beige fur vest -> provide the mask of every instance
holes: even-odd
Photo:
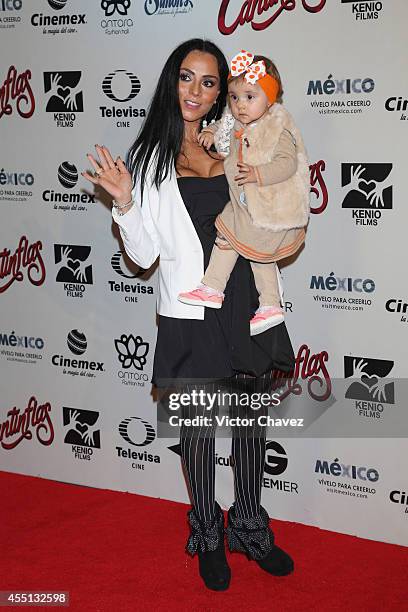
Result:
[[[307,225],[310,211],[310,189],[309,166],[306,152],[302,137],[290,114],[281,104],[275,103],[270,108],[267,114],[249,129],[245,130],[243,137],[250,146],[242,146],[243,161],[253,166],[267,163],[272,161],[276,146],[284,129],[290,132],[295,141],[297,153],[297,170],[289,179],[275,184],[262,186],[255,183],[248,183],[244,185],[245,196],[249,214],[254,226],[275,231],[279,231],[303,227]],[[238,156],[236,147],[231,146],[230,156]]]

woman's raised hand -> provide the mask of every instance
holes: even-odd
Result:
[[[106,146],[95,145],[98,160],[95,160],[91,154],[87,154],[87,157],[95,171],[93,175],[86,171],[81,173],[85,178],[94,184],[98,185],[108,192],[112,196],[114,200],[120,204],[125,204],[131,199],[132,183],[132,179],[130,174],[121,158],[118,156],[115,162]]]

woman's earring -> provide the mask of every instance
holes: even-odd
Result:
[[[206,118],[203,120],[202,124],[203,128],[206,128],[208,125],[208,116],[211,112],[212,114],[212,108],[207,114]],[[213,107],[217,102],[217,107],[216,109],[215,116],[217,116],[219,109],[219,101],[218,99],[214,102]],[[210,122],[211,125],[215,123],[215,118],[212,118]]]

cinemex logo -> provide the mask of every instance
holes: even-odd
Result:
[[[387,378],[394,366],[393,361],[353,356],[344,356],[344,373],[345,379],[353,379],[346,391],[345,398],[354,400],[356,410],[360,416],[378,419],[382,417],[385,409],[384,404],[395,404],[395,390],[393,381]]]
[[[229,35],[235,32],[238,27],[250,23],[252,28],[257,31],[262,31],[268,27],[285,11],[293,11],[298,6],[302,5],[305,10],[309,13],[318,13],[326,6],[326,0],[245,0],[242,5],[237,16],[237,11],[230,7],[230,0],[222,0],[218,16],[218,27],[220,32],[225,35]],[[264,17],[260,16],[265,13]]]
[[[20,11],[22,7],[22,0],[0,0],[0,29],[11,29],[16,27],[16,24],[21,22],[21,17],[14,14],[14,11]]]
[[[389,501],[393,503],[394,504],[399,504],[403,506],[405,506],[404,513],[408,515],[408,496],[407,492],[399,490],[394,490],[390,492],[389,497]],[[403,508],[400,509],[403,510]]]
[[[2,168],[0,172],[0,201],[19,202],[27,201],[34,193],[30,190],[20,188],[22,187],[31,187],[34,183],[34,177],[32,173],[15,171],[9,172]]]
[[[47,203],[53,203],[53,209],[55,210],[84,212],[88,210],[85,204],[95,204],[95,195],[87,192],[82,192],[72,191],[76,186],[79,178],[77,168],[71,161],[64,161],[59,166],[57,172],[58,183],[68,191],[63,192],[52,189],[47,189],[43,191],[42,196],[43,201]]]
[[[8,117],[13,114],[14,107],[20,117],[27,119],[33,115],[35,108],[35,99],[30,82],[32,74],[29,68],[23,72],[19,73],[14,65],[11,65],[3,82],[0,86],[0,119],[4,116]]]
[[[141,84],[139,78],[132,73],[125,70],[116,70],[107,75],[103,81],[102,85],[102,89],[105,95],[113,101],[125,104],[135,98],[139,93],[141,89]],[[104,106],[100,106],[101,118],[119,118],[116,122],[116,127],[130,127],[129,118],[146,117],[146,108],[136,108],[130,105],[126,107],[122,107],[114,105],[110,107]]]
[[[148,380],[148,374],[142,373],[147,361],[147,355],[149,351],[149,343],[144,341],[141,336],[121,334],[120,338],[114,340],[114,344],[116,349],[119,362],[121,363],[122,369],[118,371],[117,375],[122,384],[128,385],[139,386],[143,387]],[[133,367],[138,372],[132,372]]]
[[[81,71],[60,71],[56,72],[44,72],[44,91],[47,95],[46,112],[53,113],[53,119],[56,126],[61,128],[66,127],[74,127],[76,119],[76,113],[84,111],[82,87],[78,86],[82,75]]]
[[[189,13],[193,10],[194,6],[192,0],[144,0],[144,9],[146,14],[150,16],[153,15],[170,15],[174,16],[178,14],[184,14]]]
[[[153,426],[147,421],[139,417],[130,417],[121,421],[118,429],[121,436],[128,444],[139,447],[150,445],[156,439],[156,434]],[[127,459],[131,461],[131,466],[133,469],[144,470],[146,464],[153,463],[160,463],[160,456],[149,453],[145,450],[136,451],[129,448],[127,449],[117,445],[116,449],[118,458]]]
[[[330,73],[326,80],[310,80],[308,84],[306,94],[313,97],[310,103],[311,107],[321,114],[359,114],[371,107],[371,100],[366,98],[375,90],[375,82],[371,77],[349,78],[338,78]]]
[[[48,0],[48,5],[53,9],[59,13],[55,14],[35,13],[31,16],[31,25],[34,27],[39,29],[45,35],[50,34],[53,36],[75,34],[81,30],[77,27],[87,23],[85,13],[76,14],[62,13],[59,12],[66,8],[67,0]]]
[[[106,35],[125,35],[129,34],[130,30],[133,26],[133,20],[128,15],[128,11],[131,6],[131,0],[102,0],[100,5],[106,18],[101,20],[100,24]]]
[[[310,191],[316,198],[317,206],[311,206],[311,213],[316,214],[320,214],[324,212],[328,204],[328,192],[324,178],[322,173],[326,170],[326,162],[320,159],[319,161],[309,166],[310,174]]]
[[[394,112],[400,113],[400,121],[404,121],[408,120],[408,117],[406,113],[408,106],[408,99],[404,98],[401,96],[391,96],[386,100],[385,105],[385,109],[389,112]]]
[[[345,193],[341,208],[352,209],[352,218],[357,226],[377,226],[382,216],[382,211],[393,209],[393,185],[389,178],[393,167],[392,163],[342,163],[341,168],[341,185]]]
[[[29,400],[27,406],[23,412],[14,407],[7,412],[6,418],[2,423],[0,420],[0,442],[1,448],[8,450],[12,450],[24,440],[33,440],[35,434],[39,443],[45,446],[51,445],[54,439],[54,429],[51,417],[51,404],[47,402],[41,405],[33,395]]]
[[[154,294],[154,287],[143,282],[138,282],[135,284],[126,283],[123,281],[117,282],[119,281],[108,281],[108,284],[110,291],[120,294],[123,298],[125,302],[132,303],[136,303],[141,296]],[[111,265],[114,271],[119,275],[128,279],[135,279],[146,271],[141,269],[130,260],[123,250],[119,250],[111,257]]]
[[[56,278],[57,282],[64,283],[64,287],[67,297],[82,298],[86,290],[86,285],[93,284],[92,264],[88,260],[92,248],[88,246],[54,244],[54,253],[55,263],[58,267]]]
[[[355,0],[341,0],[341,4],[351,4],[351,13],[355,18],[355,20],[359,21],[374,20],[378,19],[380,12],[382,11],[383,5],[381,1],[374,1],[368,0],[360,1],[356,2]]]
[[[375,468],[368,468],[364,466],[359,466],[340,463],[338,458],[335,458],[333,462],[323,459],[316,459],[314,472],[327,475],[330,478],[318,478],[318,484],[326,489],[326,492],[337,494],[341,494],[362,499],[368,499],[369,495],[375,495],[376,490],[371,484],[379,481],[379,471]],[[343,479],[341,480],[332,480],[333,477]]]
[[[366,296],[371,294],[375,291],[376,287],[374,280],[370,278],[337,277],[334,272],[330,272],[327,276],[321,275],[312,275],[309,288],[318,292],[313,294],[314,301],[319,302],[322,308],[342,310],[351,310],[362,311],[372,305],[372,300]],[[347,294],[352,293],[362,294],[361,297],[352,297]]]
[[[41,255],[42,245],[41,240],[30,244],[26,236],[22,236],[16,249],[13,254],[8,248],[4,248],[0,253],[0,294],[5,292],[16,281],[20,282],[24,280],[25,275],[24,271],[26,271],[27,277],[31,284],[35,286],[40,286],[45,282],[46,272],[44,262]]]
[[[99,412],[68,407],[63,407],[63,425],[66,431],[64,439],[64,443],[71,445],[71,450],[74,458],[80,460],[85,460],[90,461],[94,453],[94,449],[101,449],[100,434],[100,429],[98,424]]]
[[[268,476],[263,478],[262,487],[276,490],[287,493],[299,493],[299,483],[276,478],[277,476],[281,476],[286,470],[288,466],[288,457],[285,449],[281,444],[276,441],[268,441],[266,444],[264,471]]]
[[[400,318],[401,323],[408,323],[408,303],[402,299],[396,298],[392,298],[386,301],[385,308],[389,313],[397,314]]]
[[[74,377],[79,376],[89,378],[96,378],[96,373],[105,371],[104,363],[86,358],[78,358],[86,352],[87,348],[87,340],[84,334],[76,329],[69,331],[67,338],[67,347],[76,358],[67,357],[62,354],[53,354],[51,361],[52,365],[60,368],[62,374]]]

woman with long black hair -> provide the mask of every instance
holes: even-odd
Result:
[[[258,297],[249,261],[240,257],[227,284],[223,308],[218,310],[184,304],[177,300],[178,293],[187,286],[194,286],[202,277],[209,260],[216,236],[214,221],[229,199],[228,185],[223,170],[222,159],[200,147],[197,137],[202,125],[220,117],[225,106],[228,68],[224,55],[213,43],[197,38],[181,44],[171,53],[162,71],[144,124],[124,163],[119,157],[115,161],[106,147],[96,145],[97,158],[87,155],[96,173],[83,172],[83,176],[106,190],[113,198],[112,215],[120,230],[126,252],[142,268],[149,268],[159,256],[158,333],[154,359],[152,383],[165,389],[171,381],[177,381],[189,392],[203,388],[214,394],[221,384],[230,391],[264,392],[270,389],[273,369],[292,370],[294,362],[293,350],[284,323],[256,336],[250,337],[248,322],[257,306]],[[190,554],[198,553],[200,574],[209,589],[224,590],[229,586],[231,573],[225,556],[224,539],[224,516],[215,499],[215,417],[219,407],[215,406],[210,410],[192,404],[183,411],[190,417],[206,415],[210,421],[198,427],[182,426],[180,436],[181,455],[187,474],[193,505],[188,515],[191,528],[187,549]],[[230,549],[244,552],[269,574],[282,575],[290,573],[294,566],[291,557],[275,544],[267,512],[260,504],[265,448],[265,432],[257,427],[237,427],[233,429],[232,452],[234,467],[235,502],[228,512],[227,537]],[[240,411],[240,406],[229,408],[235,414]]]

